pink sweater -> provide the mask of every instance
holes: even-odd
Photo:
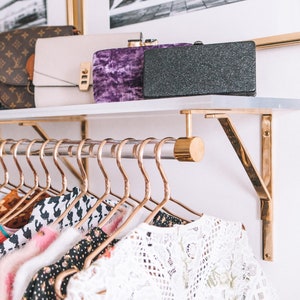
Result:
[[[0,290],[1,300],[11,300],[12,296],[12,289],[15,275],[18,269],[24,262],[40,253],[44,250],[55,240],[58,235],[58,232],[49,226],[44,226],[24,247],[14,251],[1,258],[0,263]]]

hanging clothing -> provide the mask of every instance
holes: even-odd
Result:
[[[20,228],[27,224],[28,222],[34,206],[37,202],[50,196],[47,192],[43,193],[24,210],[11,220],[9,222],[5,223],[6,227],[13,229]],[[1,218],[9,212],[23,197],[18,194],[18,190],[14,189],[1,200],[0,209],[0,218]],[[41,192],[41,190],[40,189],[36,189],[31,196],[21,203],[21,205],[14,211],[17,212],[21,210],[31,199]]]
[[[7,239],[7,240],[0,244],[0,257],[17,249],[25,245],[41,228],[41,227],[51,223],[66,209],[79,194],[79,188],[73,188],[72,192],[65,195],[61,196],[50,197],[40,201],[35,205],[28,223]]]
[[[73,268],[77,268],[78,270],[82,270],[86,258],[109,237],[101,228],[96,227],[91,230],[78,244],[71,249],[58,261],[54,264],[46,266],[41,269],[34,275],[32,280],[29,284],[23,296],[23,300],[29,299],[33,300],[48,299],[56,299],[54,286],[56,278],[63,271]],[[156,223],[157,218],[159,226],[163,226],[162,220],[166,220],[166,226],[171,226],[171,220],[175,220],[173,224],[177,224],[182,221],[172,216],[169,216],[165,213],[159,212],[153,220],[154,227]],[[62,283],[61,289],[63,294],[65,294],[67,285],[70,277],[66,277]],[[113,247],[118,241],[116,238],[109,246],[108,248]],[[101,252],[100,257],[108,249],[106,248]]]
[[[71,249],[59,260],[55,263],[51,265],[45,266],[41,269],[34,275],[25,292],[22,299],[30,299],[34,300],[47,299],[56,299],[54,285],[56,277],[63,271],[76,267],[82,270],[85,258],[94,250],[104,241],[109,237],[99,228],[93,228],[84,238]],[[63,283],[62,288],[66,291],[66,279]],[[118,241],[116,240],[112,242],[111,246],[115,244]]]
[[[15,229],[9,228],[5,226],[0,224],[0,243],[4,242],[7,239],[19,229]]]
[[[246,231],[242,229],[242,224],[238,222],[232,222],[205,215],[198,220],[186,225],[175,225],[170,228],[159,228],[143,223],[124,238],[111,251],[110,258],[102,257],[94,262],[90,267],[76,274],[69,280],[66,300],[78,300],[82,299],[89,300],[103,299],[116,300],[149,300],[158,299],[162,300],[221,299],[227,300],[240,299],[250,300],[257,299],[272,300],[277,299],[262,270],[255,258],[249,246]],[[99,293],[106,290],[104,294]]]
[[[37,203],[34,208],[31,216],[29,222],[6,240],[0,244],[0,257],[17,249],[24,245],[39,231],[41,227],[49,224],[56,220],[76,198],[80,192],[76,186],[71,193],[62,196],[50,197],[43,200]],[[59,229],[61,230],[68,227],[73,226],[78,223],[97,201],[96,197],[84,195],[74,206],[63,220],[59,224]],[[84,225],[86,231],[91,228],[97,225],[101,219],[107,215],[111,209],[110,205],[103,204],[99,205],[92,215]]]
[[[0,260],[0,270],[1,268],[0,277],[0,290],[1,300],[10,300],[12,296],[12,287],[14,280],[15,274],[20,265],[25,262],[29,259],[37,255],[48,247],[51,243],[58,235],[58,231],[48,226],[49,227],[43,227],[35,237],[31,240],[21,249],[19,249],[7,255]]]
[[[84,236],[83,232],[79,230],[72,227],[69,227],[61,233],[57,239],[44,251],[30,260],[26,262],[17,270],[13,287],[13,300],[20,300],[35,273],[44,266],[48,265],[53,264],[59,260],[64,254],[81,240]],[[105,233],[109,235],[112,234],[122,223],[125,216],[131,213],[131,209],[125,204],[115,213],[108,223],[102,228]]]

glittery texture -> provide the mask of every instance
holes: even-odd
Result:
[[[183,43],[178,44],[165,44],[154,46],[148,46],[110,49],[97,51],[93,56],[93,85],[95,102],[118,102],[143,99],[143,77],[144,55],[144,51],[148,49],[159,48],[165,48],[177,46],[186,46],[191,44]]]
[[[256,61],[255,44],[250,40],[245,42],[236,42],[202,45],[196,45],[185,47],[165,49],[154,49],[145,51],[143,89],[145,98],[173,97],[180,96],[215,94],[240,95],[255,95],[256,89]]]

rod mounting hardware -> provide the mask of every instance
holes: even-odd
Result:
[[[187,136],[192,136],[192,114],[204,114],[206,118],[214,118],[218,120],[225,133],[237,155],[245,170],[260,200],[260,211],[262,223],[262,241],[263,247],[262,252],[262,258],[269,261],[273,261],[273,212],[272,189],[272,115],[268,114],[263,114],[262,117],[261,127],[262,149],[262,176],[260,175],[248,153],[231,120],[227,113],[215,111],[217,112],[206,113],[204,110],[191,109],[193,110],[182,110],[180,114],[185,114],[186,120],[186,132]]]

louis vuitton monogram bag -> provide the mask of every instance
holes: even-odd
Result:
[[[34,62],[32,56],[34,54],[36,39],[41,38],[74,35],[78,34],[78,31],[72,26],[40,26],[21,29],[17,29],[0,33],[0,98],[1,106],[7,109],[30,108],[35,107],[34,98],[34,87],[32,84],[32,78],[31,76],[33,72],[30,62]]]

